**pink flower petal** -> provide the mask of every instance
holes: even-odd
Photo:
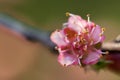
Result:
[[[51,39],[57,46],[61,47],[62,46],[66,46],[67,44],[64,39],[64,35],[60,32],[56,31],[52,33],[50,39],[51,37]]]
[[[103,35],[102,34],[100,41],[101,42],[103,42],[105,40],[105,36]]]
[[[84,30],[84,29],[87,25],[87,22],[79,16],[78,15],[74,15],[72,14],[69,19],[68,22],[68,27],[69,27],[76,31],[76,32],[80,32]]]
[[[65,66],[74,65],[78,64],[78,58],[76,56],[69,53],[60,53],[58,57],[58,61],[61,65]]]
[[[93,28],[90,34],[90,36],[92,39],[94,43],[95,44],[101,41],[100,40],[101,35],[100,37],[101,30],[100,26],[97,25],[97,26]]]
[[[95,23],[91,22],[88,22],[87,28],[90,33],[93,28],[94,26],[95,28]]]
[[[90,51],[87,56],[88,57],[84,58],[82,62],[85,64],[96,64],[100,58],[101,56],[99,49],[98,51]]]

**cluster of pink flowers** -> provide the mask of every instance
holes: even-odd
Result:
[[[51,38],[52,42],[53,42],[57,45],[56,47],[59,52],[58,61],[61,65],[65,66],[74,65],[89,65],[96,64],[98,62],[101,57],[103,52],[101,51],[100,46],[101,48],[101,43],[102,43],[104,39],[104,34],[103,36],[104,30],[104,29],[94,23],[90,21],[90,17],[88,15],[88,20],[85,20],[80,17],[80,16],[69,13],[66,14],[70,16],[70,18],[69,16],[68,22],[67,22],[63,24],[64,26],[61,30],[57,30],[55,31],[51,34]]]

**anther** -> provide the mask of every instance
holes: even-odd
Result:
[[[96,27],[96,24],[94,24],[93,27]]]
[[[105,28],[103,28],[101,29],[102,33],[101,31],[100,36],[102,36],[105,30]]]
[[[86,29],[82,32],[87,34],[88,32],[88,30]]]
[[[62,66],[66,67],[68,65],[65,64]]]
[[[66,12],[66,16],[70,16],[70,13],[68,12]]]
[[[57,29],[55,30],[58,32],[61,30]]]
[[[58,50],[58,48],[59,47],[55,46],[55,49]]]
[[[87,51],[87,46],[84,46],[83,50],[84,48],[84,51]]]
[[[105,28],[102,28],[102,32],[106,31],[105,30]]]

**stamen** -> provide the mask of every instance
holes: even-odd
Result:
[[[90,45],[93,45],[94,42],[92,38],[90,41]]]
[[[67,23],[63,23],[63,28],[67,26],[69,24]]]
[[[70,13],[68,12],[66,12],[66,16],[70,16]]]
[[[102,32],[106,31],[105,30],[105,28],[102,28]]]
[[[61,30],[57,29],[55,30],[58,32]]]
[[[79,66],[83,66],[82,65],[79,59],[78,58],[78,62]]]
[[[80,37],[80,41],[82,42],[82,37]]]
[[[65,40],[68,44],[70,42],[67,37],[65,37]]]
[[[101,31],[100,36],[102,36],[105,30],[105,28],[103,28],[101,29],[102,33]]]
[[[90,22],[90,14],[87,14],[88,22]]]
[[[83,37],[80,37],[80,41],[83,43],[86,41]]]
[[[66,12],[66,16],[73,16],[75,15],[68,12]]]
[[[109,51],[105,51],[107,52],[103,52],[102,54],[109,54]]]
[[[83,49],[85,51],[87,51],[87,45],[85,45]]]
[[[82,32],[87,34],[88,32],[88,30],[86,29]]]
[[[56,45],[55,49],[58,50],[58,47]]]

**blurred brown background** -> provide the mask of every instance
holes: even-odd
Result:
[[[29,42],[22,37],[21,35],[12,33],[8,30],[4,29],[4,25],[0,25],[0,76],[0,80],[97,80],[120,80],[120,75],[113,72],[107,69],[103,70],[102,70],[98,73],[95,72],[91,70],[87,72],[85,72],[82,68],[78,67],[70,67],[66,68],[61,66],[60,65],[57,61],[57,56],[53,54],[49,51],[50,50],[41,44]],[[91,14],[91,16],[92,20],[104,27],[106,28],[106,33],[105,31],[106,38],[107,36],[106,41],[108,41],[114,39],[120,32],[120,25],[119,20],[120,22],[120,17],[119,13],[120,13],[119,7],[120,7],[119,3],[120,1],[106,0],[107,1],[102,0],[98,1],[94,0],[57,0],[59,1],[53,0],[4,0],[0,0],[0,11],[11,15],[19,20],[31,25],[47,31],[49,30],[53,30],[57,28],[61,28],[62,24],[66,21],[67,21],[67,17],[64,16],[65,12],[69,12],[81,15],[84,18],[86,18],[86,14]]]

